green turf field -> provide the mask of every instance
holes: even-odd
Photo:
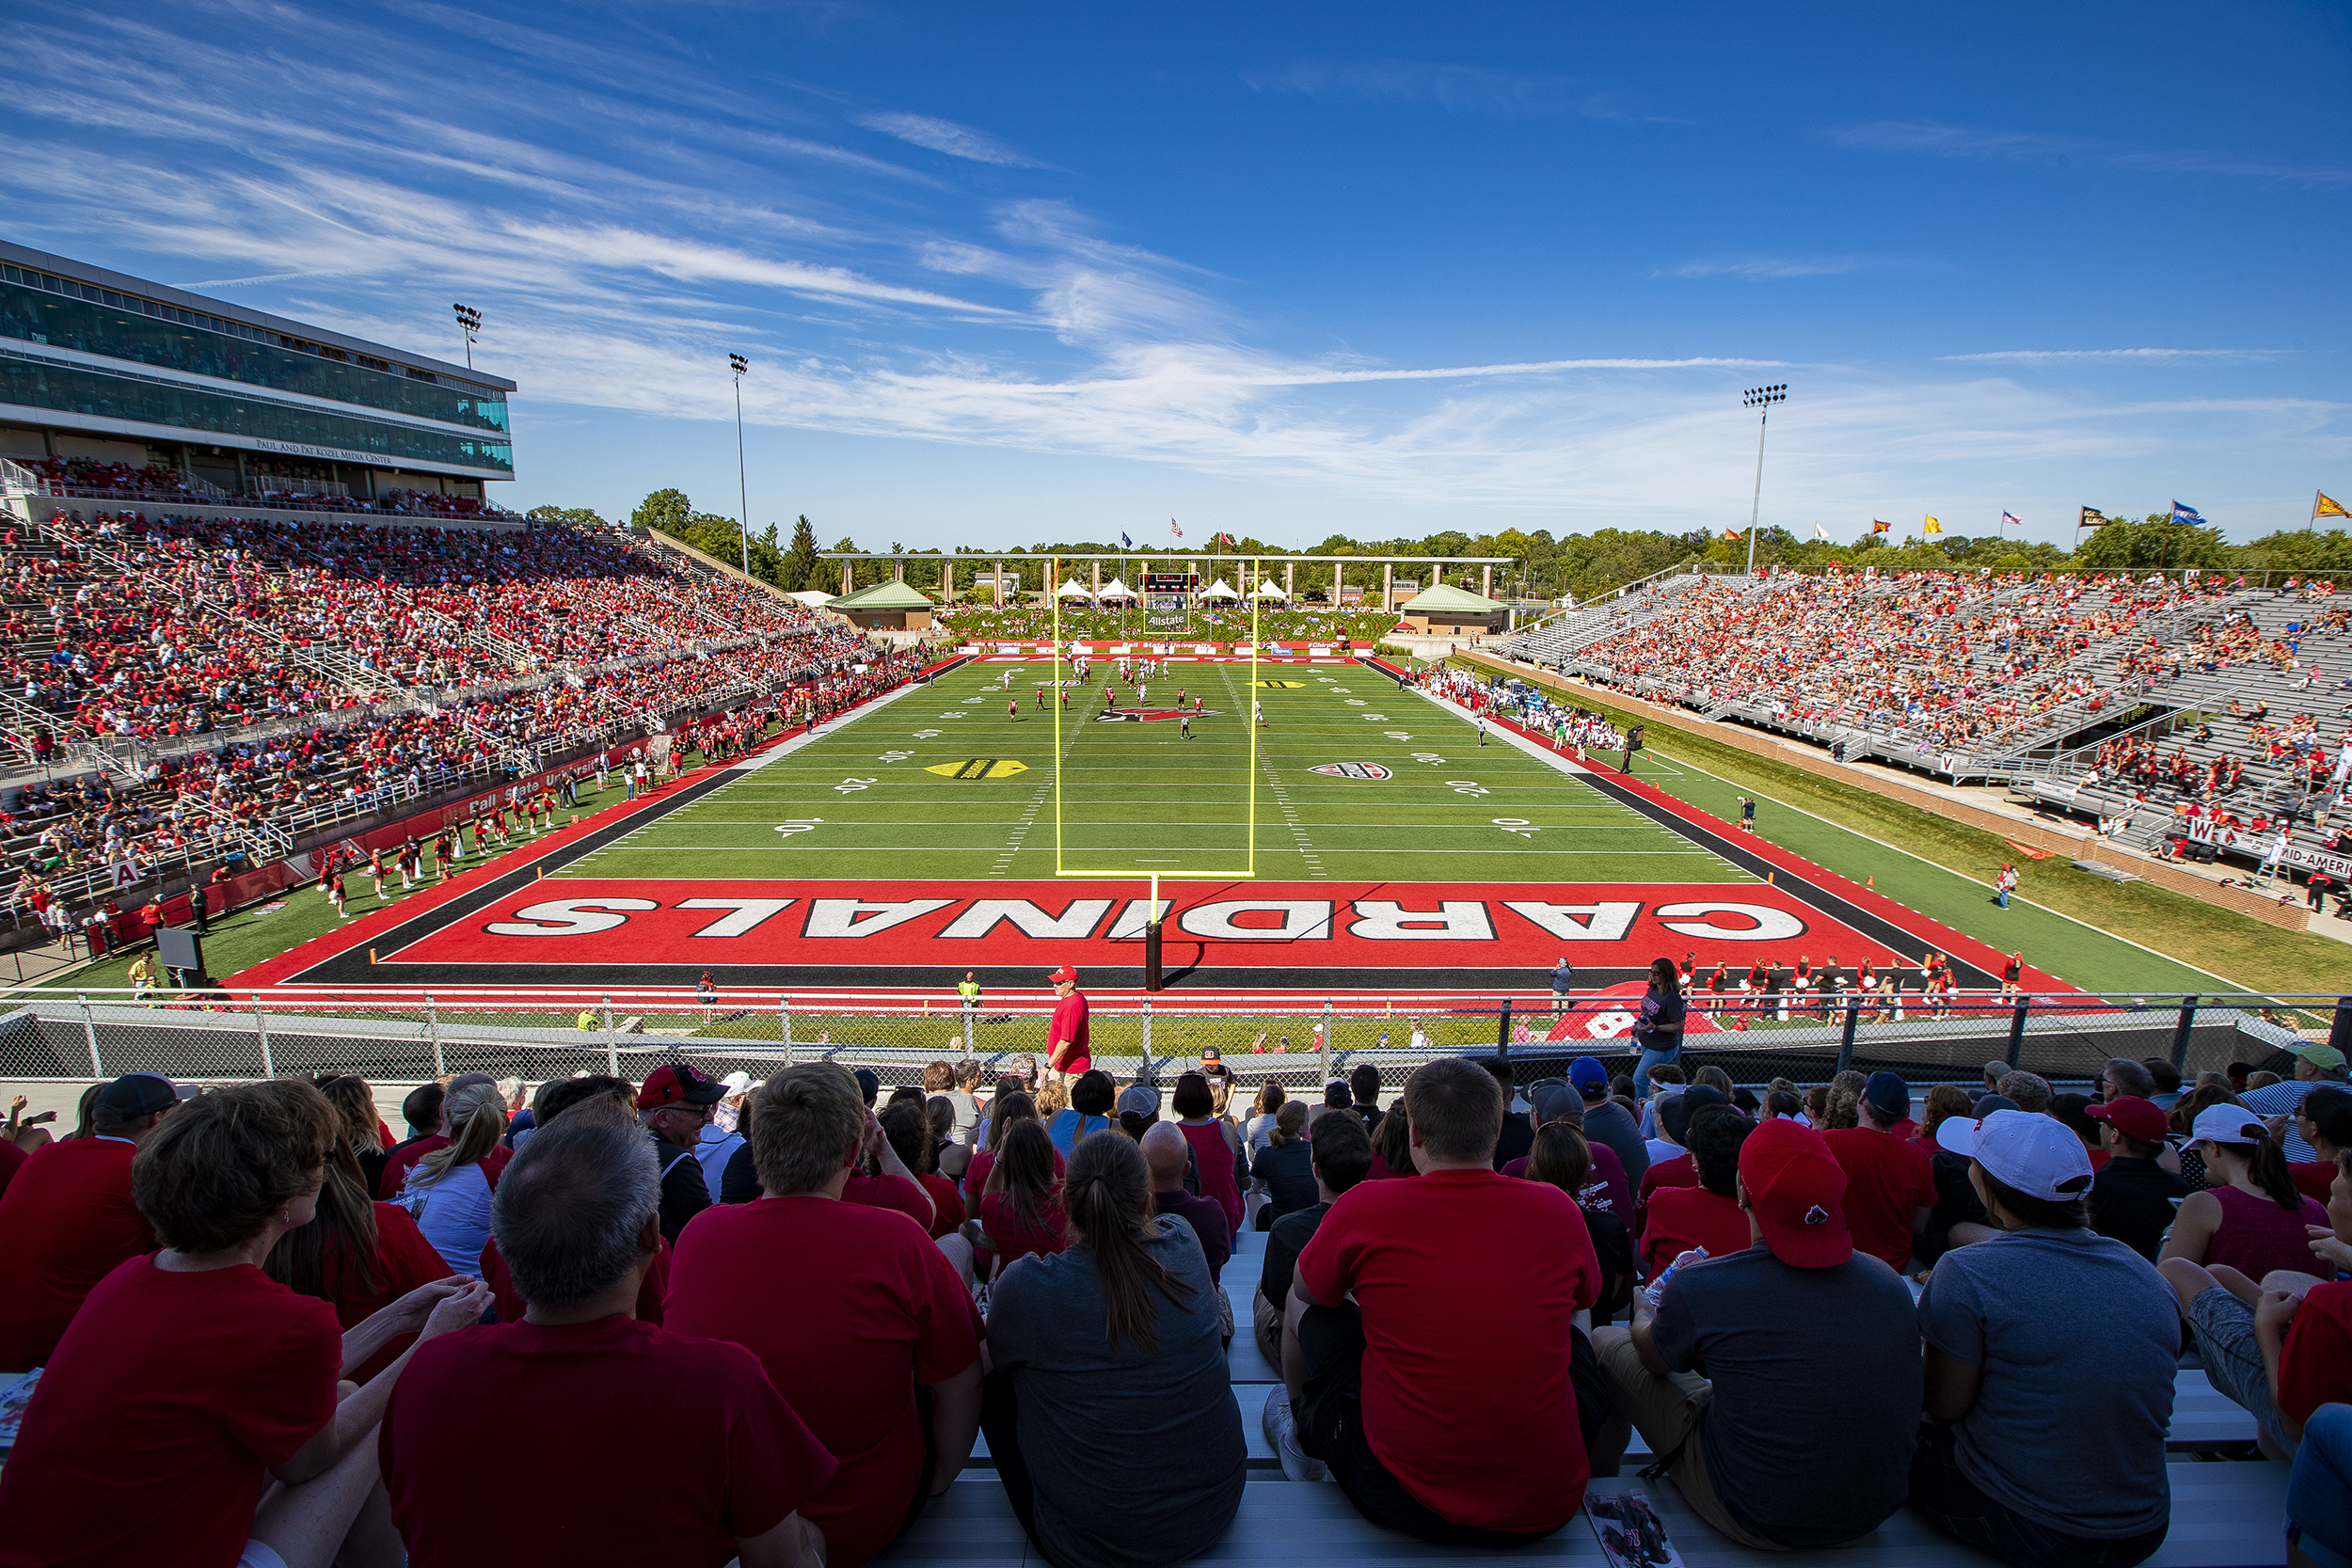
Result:
[[[1102,667],[1084,692],[1073,688],[1060,728],[1061,868],[1133,876],[1238,872],[1248,863],[1253,698],[1266,720],[1256,731],[1255,873],[1260,879],[1718,883],[1754,880],[1717,856],[1495,737],[1485,748],[1460,720],[1363,666],[1260,665],[1254,689],[1248,664],[1179,663],[1146,689],[1152,706],[1174,706],[1178,689],[1206,705],[1186,736],[1174,721],[1102,722]],[[565,867],[563,875],[603,878],[1047,879],[1056,873],[1055,721],[1035,697],[1048,664],[971,663]],[[1386,781],[1328,777],[1311,769],[1342,763],[1380,764],[1394,775]],[[1121,686],[1120,706],[1136,706],[1134,689]]]

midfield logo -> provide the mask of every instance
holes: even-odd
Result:
[[[1351,761],[1318,765],[1308,769],[1316,774],[1339,778],[1372,781],[1385,781],[1393,777],[1391,770],[1381,764]]]
[[[1196,719],[1218,716],[1220,710],[1214,710],[1168,707],[1143,707],[1099,712],[1094,715],[1095,721],[1174,721],[1182,714],[1187,714]]]

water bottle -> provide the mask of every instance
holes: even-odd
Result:
[[[1653,1311],[1658,1307],[1665,1285],[1685,1263],[1708,1260],[1708,1254],[1702,1245],[1677,1256],[1644,1291],[1645,1297]]]

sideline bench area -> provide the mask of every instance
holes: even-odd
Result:
[[[1430,1545],[1365,1522],[1336,1485],[1288,1482],[1263,1432],[1259,1414],[1280,1374],[1260,1353],[1250,1330],[1250,1305],[1262,1265],[1264,1236],[1255,1232],[1242,1236],[1221,1280],[1238,1326],[1227,1361],[1248,1446],[1248,1482],[1239,1513],[1223,1541],[1199,1562],[1286,1564],[1306,1558],[1333,1568],[1400,1568],[1479,1559],[1604,1565],[1607,1560],[1588,1524],[1580,1518],[1543,1542],[1506,1552]],[[2288,1468],[2269,1461],[2233,1457],[2253,1451],[2253,1418],[2210,1386],[2202,1370],[2188,1365],[2179,1372],[2168,1449],[2174,1520],[2167,1541],[2147,1568],[2273,1568],[2285,1562],[2282,1528]],[[1594,1494],[1641,1487],[1663,1517],[1673,1544],[1691,1568],[1867,1568],[1923,1565],[1972,1568],[1994,1560],[1961,1545],[1906,1509],[1858,1543],[1827,1551],[1764,1553],[1728,1543],[1689,1510],[1670,1481],[1645,1482],[1634,1473],[1651,1458],[1637,1433],[1619,1477],[1594,1479]],[[879,1565],[975,1563],[1043,1564],[1008,1506],[982,1441],[966,1471],[898,1544],[874,1560]]]

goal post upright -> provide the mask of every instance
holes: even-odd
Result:
[[[1048,705],[1052,716],[1055,877],[1116,881],[1133,879],[1148,880],[1150,922],[1155,928],[1162,915],[1158,884],[1163,881],[1231,881],[1255,879],[1255,844],[1256,776],[1258,754],[1255,706],[1259,661],[1257,601],[1252,594],[1249,622],[1250,652],[1243,717],[1249,733],[1245,816],[1247,838],[1244,865],[1241,869],[1155,871],[1145,873],[1130,868],[1090,868],[1067,866],[1064,837],[1063,752],[1059,683],[1067,652],[1061,633],[1059,587],[1051,579],[1059,578],[1059,557],[1050,558],[1052,577],[1049,580],[1052,645],[1049,656],[1057,688]],[[1145,638],[1152,636],[1147,615]]]

